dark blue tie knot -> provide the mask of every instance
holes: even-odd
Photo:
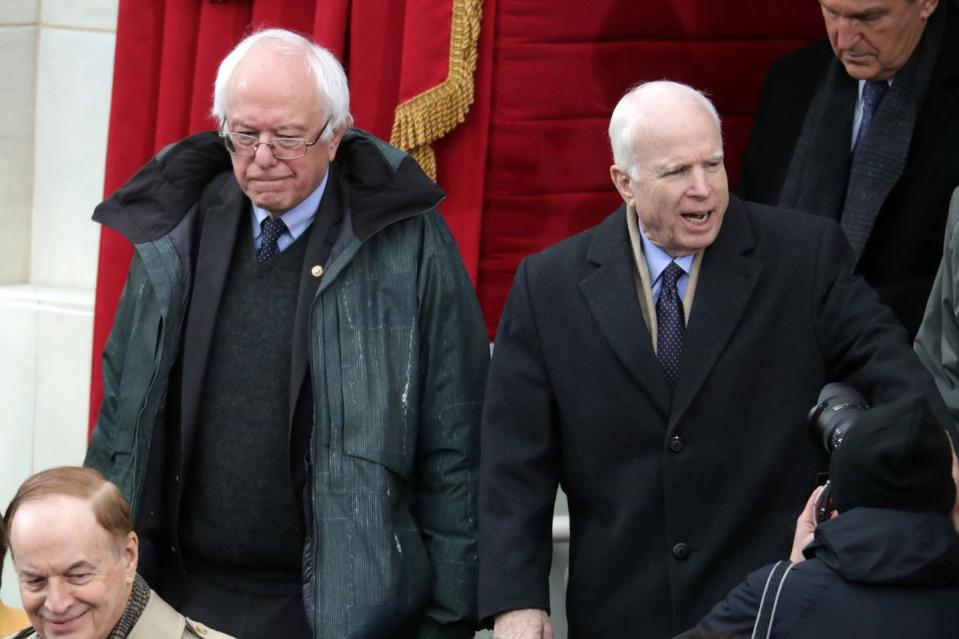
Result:
[[[862,95],[862,113],[859,129],[854,147],[858,147],[860,143],[865,137],[871,126],[871,122],[875,114],[884,95],[889,87],[887,81],[868,81],[864,83]]]
[[[670,262],[664,270],[662,276],[662,290],[664,291],[668,289],[674,291],[678,294],[677,283],[684,272],[682,268],[674,262]]]
[[[281,235],[288,230],[282,219],[270,215],[261,222],[262,231],[261,242],[260,246],[256,253],[258,261],[263,262],[268,260],[275,256],[279,251],[278,244],[278,240]]]
[[[864,110],[868,110],[874,113],[887,90],[889,86],[887,81],[866,81],[864,85],[862,98]]]
[[[678,378],[679,362],[684,343],[686,330],[684,312],[677,285],[678,280],[685,273],[681,267],[674,262],[670,262],[661,275],[661,287],[656,306],[657,322],[657,355],[667,382],[671,389],[675,387]]]

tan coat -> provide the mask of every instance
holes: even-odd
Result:
[[[229,635],[211,629],[200,623],[192,621],[180,614],[159,597],[156,593],[151,590],[151,597],[139,620],[128,635],[127,639],[235,639]],[[10,636],[5,639],[17,639],[37,636],[31,627],[21,632]]]

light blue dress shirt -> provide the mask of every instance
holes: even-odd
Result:
[[[320,184],[308,197],[295,207],[282,214],[281,218],[287,227],[287,231],[280,235],[277,241],[278,250],[281,252],[291,245],[294,241],[308,229],[314,220],[328,180],[329,170],[328,168]],[[259,249],[262,243],[262,221],[271,214],[264,209],[252,205],[253,236],[255,248]]]
[[[662,274],[670,262],[674,262],[684,271],[677,282],[677,287],[680,299],[684,298],[694,257],[694,255],[673,258],[660,248],[647,239],[640,222],[640,234],[644,250],[644,255],[652,285],[652,296],[654,303],[658,302],[658,298],[662,287]]]

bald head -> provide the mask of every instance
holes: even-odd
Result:
[[[628,91],[617,104],[610,119],[609,134],[614,163],[634,174],[636,169],[635,145],[653,135],[664,123],[683,118],[691,111],[702,110],[711,120],[721,141],[721,122],[716,108],[704,94],[688,85],[666,80],[659,80],[641,84]]]
[[[728,186],[723,160],[723,147],[718,114],[709,100],[693,88],[673,82],[660,81],[640,85],[625,95],[614,110],[609,128],[614,164],[610,168],[611,179],[626,204],[638,217],[642,231],[648,240],[672,257],[692,255],[704,250],[717,238],[728,203]]]

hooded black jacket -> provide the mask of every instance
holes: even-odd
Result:
[[[943,516],[881,509],[855,508],[823,524],[816,530],[815,539],[803,552],[811,559],[795,565],[786,577],[775,612],[771,636],[777,639],[868,637],[874,639],[907,637],[913,639],[959,637],[959,538],[950,519]],[[702,619],[697,627],[679,636],[685,639],[751,636],[766,580],[773,564],[752,573]]]

